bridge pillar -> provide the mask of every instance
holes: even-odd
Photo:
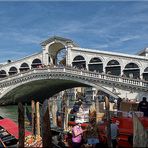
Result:
[[[121,65],[121,76],[123,76],[124,72],[123,74],[124,67],[125,66]]]
[[[141,67],[140,72],[140,77],[138,77],[142,80],[144,80],[143,77],[143,73],[144,69],[145,68]]]
[[[103,72],[105,75],[106,71],[106,66],[103,66]]]
[[[96,87],[95,89],[93,86],[92,91],[93,94],[92,95],[94,101],[97,93]]]
[[[71,54],[72,54],[71,47],[72,46],[68,46],[66,47],[67,49],[66,62],[66,66],[68,66],[72,67],[72,63],[73,57]]]
[[[53,56],[49,54],[50,60],[50,64],[53,65],[54,65],[54,59],[53,61],[54,57]]]
[[[43,47],[42,58],[42,63],[46,65],[49,65],[49,54],[48,53],[46,49],[45,51],[45,47]]]

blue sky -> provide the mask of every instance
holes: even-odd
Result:
[[[51,1],[40,1],[36,2],[34,1],[18,2],[12,1],[2,2],[1,0],[0,5],[0,62],[5,62],[9,59],[14,60],[22,58],[22,57],[36,53],[42,50],[40,44],[43,41],[54,35],[65,37],[71,39],[79,45],[80,47],[96,49],[123,53],[134,54],[148,46],[148,1],[139,2],[127,1],[123,2],[113,1],[105,1],[107,2],[99,1],[94,2],[88,1],[73,1],[69,2]]]

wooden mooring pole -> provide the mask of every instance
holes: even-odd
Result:
[[[95,105],[96,109],[96,123],[97,125],[100,119],[99,118],[99,102],[97,94],[96,97],[96,101],[95,99],[96,103]]]
[[[64,123],[64,128],[63,128],[66,132],[68,129],[68,102],[67,98],[68,100],[67,96],[67,92],[65,90],[64,97],[64,111],[63,109],[64,113],[64,121],[63,125]]]
[[[62,119],[62,127],[64,131],[65,123],[65,111],[66,107],[65,109],[66,105],[66,92],[65,90],[62,98],[61,106],[62,112],[62,117],[61,115]]]
[[[107,143],[109,148],[113,147],[112,146],[111,139],[111,126],[110,117],[110,113],[109,109],[110,109],[109,101],[108,97],[105,96],[104,100],[105,99],[106,116],[107,118]]]
[[[42,135],[43,147],[47,147],[52,148],[52,137],[50,125],[50,102],[47,100],[45,100],[43,104],[42,110],[43,114],[43,118],[42,121],[43,119]]]
[[[53,124],[56,128],[57,126],[57,114],[56,116],[58,108],[57,105],[57,101],[55,97],[52,99],[52,105],[51,109],[52,117]]]
[[[18,103],[18,123],[19,133],[19,137],[18,144],[19,142],[18,147],[20,148],[24,147],[25,136],[25,132],[24,119],[24,105],[23,107],[22,103]]]
[[[35,128],[36,130],[35,126],[36,122],[35,124],[35,101],[33,100],[31,101],[32,115],[32,134],[34,134],[35,135],[36,133]]]
[[[40,136],[40,113],[39,106],[39,102],[36,102],[36,123],[37,131],[36,129],[37,133],[36,134]]]

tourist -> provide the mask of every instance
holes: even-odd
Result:
[[[57,119],[56,123],[57,121],[57,126],[60,127],[62,127],[62,121],[61,112],[58,110],[57,109],[56,116],[56,121]]]
[[[82,144],[82,139],[84,130],[83,132],[83,129],[81,127],[81,120],[76,120],[76,124],[72,129],[72,148],[80,148]]]
[[[138,111],[140,111],[144,113],[144,116],[148,117],[148,104],[146,96],[145,98],[144,96],[141,102],[140,101],[138,107]]]
[[[117,124],[115,124],[117,123],[112,120],[111,121],[111,138],[112,144],[112,148],[116,148],[117,146],[117,137],[119,133],[119,129]]]
[[[121,106],[122,99],[119,97],[117,100],[117,110],[120,110],[120,106]]]
[[[87,137],[87,145],[90,147],[95,148],[98,143],[100,143],[98,137],[98,126],[95,124],[90,124],[87,128],[86,139]]]
[[[57,138],[58,142],[58,146],[60,146],[62,148],[67,148],[69,147],[65,145],[67,144],[65,144],[61,134],[59,134],[59,136]]]
[[[76,102],[73,107],[72,110],[74,113],[78,112],[79,110],[79,106],[78,102]]]
[[[83,105],[81,101],[78,102],[79,105],[79,109],[77,113],[76,112],[76,116],[75,120],[81,120],[81,123],[85,122],[85,111]]]

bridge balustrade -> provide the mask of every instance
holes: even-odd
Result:
[[[99,78],[103,79],[113,81],[119,82],[126,83],[134,85],[146,86],[148,85],[147,82],[142,82],[141,84],[141,80],[127,78],[111,75],[110,75],[99,73],[81,70],[81,72],[81,73],[77,71],[80,71],[80,70],[76,70],[75,72],[75,69],[71,69],[69,72],[72,73],[80,74],[80,75],[96,78],[97,78],[101,79]],[[68,72],[67,70],[67,68],[65,72]]]
[[[75,76],[88,77],[84,79],[90,78],[99,79],[105,80],[112,81],[120,83],[129,84],[144,87],[148,87],[148,82],[140,80],[128,78],[117,76],[105,74],[102,73],[92,72],[85,70],[76,69],[68,67],[55,67],[49,68],[51,67],[47,67],[43,68],[37,68],[26,71],[24,71],[20,73],[13,75],[0,79],[0,83],[1,87],[7,86],[9,85],[13,85],[20,82],[30,80],[33,78],[38,78],[40,79],[45,76],[42,75],[46,73],[45,77],[51,73],[63,74],[65,75],[67,73]],[[38,75],[33,75],[36,74]]]
[[[140,86],[148,87],[148,82],[142,82],[142,85]]]
[[[124,84],[125,83],[136,85],[141,85],[140,80],[133,79],[127,78],[122,78]]]
[[[106,76],[107,81],[108,80],[115,81],[119,82],[119,77],[110,76]]]

